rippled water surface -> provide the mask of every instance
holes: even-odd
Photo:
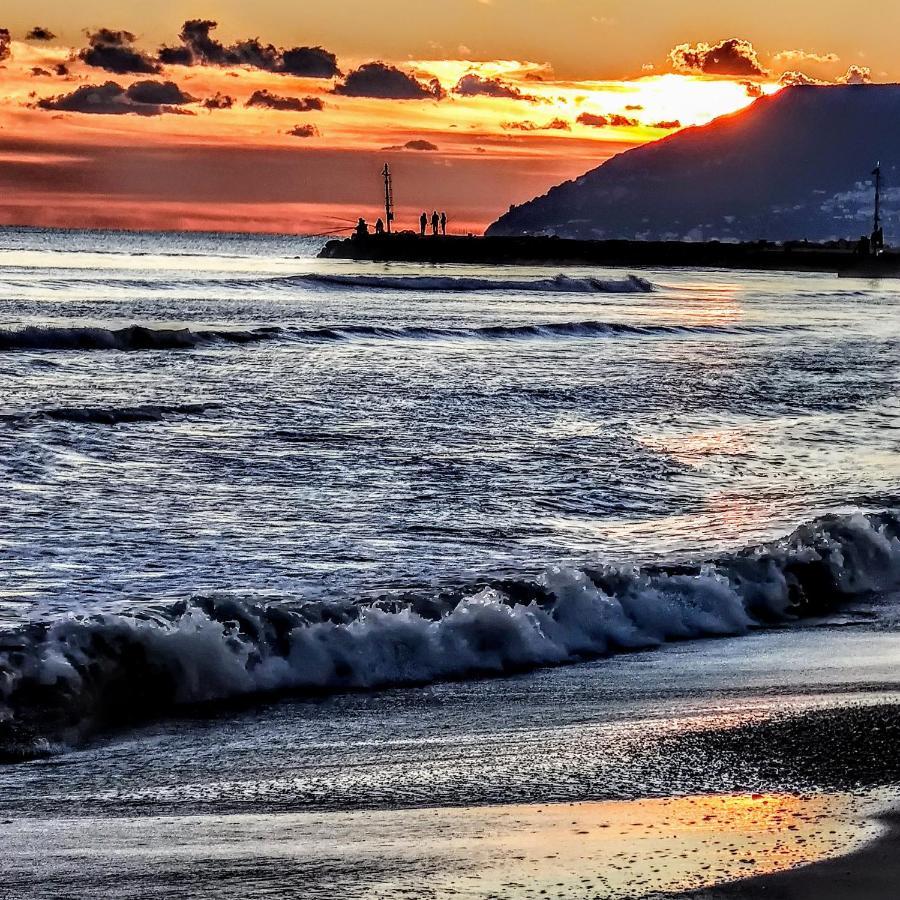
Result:
[[[6,231],[0,235],[0,461],[3,484],[0,592],[4,620],[87,607],[107,609],[214,594],[267,600],[352,599],[500,576],[535,574],[554,563],[700,557],[777,536],[823,512],[891,507],[899,479],[900,288],[893,283],[776,273],[565,270],[360,265],[314,259],[319,244],[311,239]]]

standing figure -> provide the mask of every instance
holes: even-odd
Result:
[[[369,230],[366,221],[361,217],[360,217],[356,226],[355,233],[355,237],[361,239],[365,238],[369,236]]]
[[[427,214],[423,211],[420,217],[420,234],[425,237],[427,225]]]
[[[441,212],[440,222],[441,232],[443,236],[446,236],[447,222],[447,217],[446,212]]]
[[[433,211],[432,218],[431,216],[432,231],[433,237],[438,235],[439,224],[440,220],[437,211]]]
[[[385,230],[383,220],[380,218],[378,218],[375,224],[375,231],[376,235],[383,235]]]

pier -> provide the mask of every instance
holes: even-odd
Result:
[[[532,237],[420,236],[413,233],[396,233],[329,241],[319,254],[320,258],[384,262],[496,265],[583,265],[625,268],[715,268],[777,271],[820,272],[863,277],[900,277],[900,250],[885,250],[877,256],[860,256],[855,242],[810,243],[801,241],[784,243],[760,242],[745,243],[611,240],[605,241],[570,240],[553,237]]]

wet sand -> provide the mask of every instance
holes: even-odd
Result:
[[[819,900],[894,900],[900,892],[900,813],[894,812],[882,818],[887,830],[880,838],[849,854],[817,863],[766,876],[758,876],[700,891],[693,891],[678,895],[679,900],[746,900],[763,897],[773,900],[805,900],[810,897]]]
[[[630,898],[695,889],[750,874],[758,875],[828,857],[873,838],[878,828],[857,814],[857,799],[833,794],[807,798],[774,794],[687,797],[649,800],[319,814],[23,819],[7,823],[2,842],[5,897],[130,898],[144,897],[241,898],[284,896],[362,898],[491,898],[495,900],[572,900]]]

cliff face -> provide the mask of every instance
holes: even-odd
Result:
[[[488,229],[489,235],[546,234],[588,239],[618,238],[660,240],[771,240],[856,238],[872,229],[873,195],[870,173],[878,160],[883,164],[885,237],[900,236],[900,85],[797,86],[759,100],[746,110],[616,156],[590,172],[508,212]]]

